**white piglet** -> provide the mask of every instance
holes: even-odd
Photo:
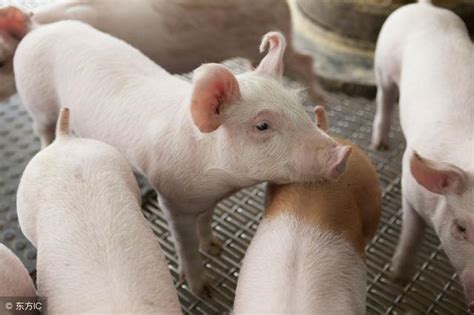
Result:
[[[17,256],[3,244],[0,244],[0,297],[36,297],[36,291],[32,280],[28,272],[23,264]],[[4,305],[0,305],[2,312]]]
[[[206,64],[195,70],[192,84],[171,75],[128,44],[78,21],[63,21],[39,27],[24,37],[17,50],[14,61],[18,92],[33,118],[35,131],[45,147],[54,139],[54,124],[61,104],[70,104],[73,130],[79,135],[103,141],[119,149],[136,169],[146,176],[159,195],[159,203],[167,218],[174,237],[182,274],[194,292],[201,292],[204,287],[204,271],[198,251],[199,245],[206,251],[219,253],[221,242],[212,234],[211,223],[214,206],[223,198],[242,188],[264,181],[284,182],[313,180],[322,177],[334,180],[343,172],[351,149],[338,144],[314,126],[300,102],[298,91],[284,87],[281,82],[285,39],[281,33],[269,32],[263,39],[261,50],[269,46],[269,51],[255,71],[236,76],[226,67],[216,64]]]
[[[296,51],[292,46],[292,31],[290,11],[286,1],[262,0],[257,1],[249,0],[176,0],[172,1],[166,0],[68,0],[37,7],[30,15],[17,10],[13,8],[3,9],[12,11],[9,16],[18,20],[15,27],[6,28],[9,32],[0,32],[0,62],[5,63],[0,69],[0,99],[14,93],[15,89],[12,69],[12,58],[18,42],[26,32],[19,30],[25,20],[30,28],[34,23],[43,24],[72,19],[85,22],[97,29],[126,41],[171,73],[182,73],[191,71],[204,62],[217,62],[236,57],[244,57],[256,65],[261,58],[255,48],[264,34],[270,30],[279,30],[285,35],[290,44],[284,57],[285,71],[287,75],[301,82],[309,88],[308,93],[318,105],[324,101],[313,71],[311,56]]]
[[[54,143],[34,156],[25,169],[17,192],[17,206],[20,225],[23,232],[37,249],[37,283],[39,296],[47,298],[48,314],[95,313],[180,313],[177,295],[165,258],[158,242],[142,213],[140,192],[132,171],[126,160],[112,147],[96,140],[77,138],[70,135],[68,122],[69,112],[64,107],[59,116],[57,137]]]
[[[349,160],[347,170],[337,181],[308,184],[271,185],[267,191],[267,202],[265,214],[243,260],[238,281],[234,306],[234,314],[365,314],[366,268],[364,260],[364,248],[376,232],[382,208],[382,195],[376,171],[366,154],[353,145],[353,152]],[[323,130],[328,128],[324,110],[318,107],[316,120]],[[352,145],[347,140],[340,141]]]
[[[374,123],[373,144],[374,148],[387,148],[392,113],[398,100],[400,107],[401,125],[408,144],[403,159],[402,189],[403,225],[400,240],[392,262],[394,278],[403,282],[412,277],[415,257],[414,253],[422,239],[426,224],[431,225],[438,235],[445,251],[459,275],[464,287],[470,312],[474,312],[474,91],[474,47],[465,25],[460,18],[450,11],[435,7],[430,4],[421,3],[402,7],[390,16],[383,27],[378,40],[375,59],[375,68],[378,88],[377,101],[377,112]]]

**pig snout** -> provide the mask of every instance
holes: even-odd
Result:
[[[464,271],[461,276],[461,280],[463,285],[467,301],[468,309],[469,314],[474,314],[474,269],[471,271]]]

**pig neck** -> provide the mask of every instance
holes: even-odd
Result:
[[[186,98],[169,119],[173,123],[162,129],[158,130],[150,126],[151,133],[150,137],[155,149],[147,151],[151,154],[142,161],[140,170],[146,175],[152,185],[164,196],[172,200],[177,199],[184,200],[190,203],[201,201],[210,202],[209,206],[223,198],[244,187],[255,185],[258,181],[237,173],[232,169],[224,151],[225,134],[222,126],[210,133],[201,133],[194,124],[191,117],[189,107],[189,98]],[[158,125],[154,121],[153,126]]]
[[[285,213],[311,225],[316,229],[324,228],[342,236],[354,246],[360,255],[364,256],[364,239],[363,235],[361,211],[358,207],[352,195],[352,190],[347,186],[346,175],[336,182],[323,182],[315,184],[295,184],[285,185],[273,188],[272,197],[277,199],[276,206],[270,205],[267,209],[266,216],[270,218]],[[281,201],[284,206],[279,205]]]

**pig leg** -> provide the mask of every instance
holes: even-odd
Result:
[[[407,283],[413,274],[414,272],[416,253],[422,241],[425,232],[426,224],[409,202],[403,197],[402,203],[403,216],[402,229],[398,245],[392,260],[392,266],[391,268],[393,280],[401,284]]]
[[[179,207],[173,207],[160,196],[159,204],[167,220],[172,235],[175,241],[175,246],[178,258],[179,274],[181,279],[186,278],[188,284],[192,292],[196,294],[207,293],[208,286],[204,278],[204,269],[199,252],[199,241],[197,231],[197,216],[193,213],[187,213],[179,210]]]
[[[212,229],[212,217],[214,212],[214,208],[205,212],[198,217],[198,231],[200,242],[200,246],[203,251],[210,254],[215,256],[219,255],[222,250],[223,245],[222,241],[217,238],[214,233]]]
[[[313,59],[310,55],[299,53],[293,50],[291,46],[289,46],[285,54],[284,58],[284,62],[285,74],[289,77],[304,84],[304,87],[307,87],[309,96],[315,105],[319,105],[326,106],[326,104],[321,87],[317,83],[315,74],[313,68]]]
[[[41,124],[43,123],[33,122],[33,129],[35,134],[39,137],[41,144],[41,148],[44,148],[53,142],[55,137],[55,123]]]
[[[373,125],[372,144],[372,149],[383,150],[387,150],[389,147],[389,133],[393,114],[395,106],[398,100],[398,89],[395,83],[391,82],[386,84],[382,83],[377,84],[377,88],[376,105],[377,107]]]
[[[40,102],[36,102],[33,100],[40,98],[40,95],[33,94],[29,95],[23,99],[26,108],[32,118],[33,122],[32,126],[35,134],[40,140],[41,144],[41,148],[44,148],[53,142],[55,138],[56,123],[59,116],[59,110],[60,106],[56,106],[57,102],[53,99],[49,99],[45,101]]]

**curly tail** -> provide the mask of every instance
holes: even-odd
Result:
[[[71,135],[70,134],[69,117],[70,112],[68,107],[62,107],[60,111],[56,127],[56,138],[58,138]]]

